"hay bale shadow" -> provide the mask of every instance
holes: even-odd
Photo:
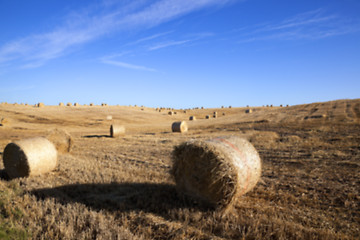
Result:
[[[54,188],[35,189],[29,193],[35,195],[38,199],[55,198],[62,204],[75,203],[81,203],[97,211],[101,210],[126,212],[131,211],[143,211],[160,215],[168,218],[169,210],[174,209],[188,208],[189,209],[197,209],[203,211],[209,210],[209,207],[188,196],[180,194],[176,191],[175,185],[163,184],[141,183],[111,183],[107,184],[78,184],[66,185]]]
[[[5,170],[6,169],[1,169],[0,172],[0,179],[3,180],[9,181],[10,179]]]
[[[111,138],[111,136],[109,135],[86,135],[81,137],[85,138]]]

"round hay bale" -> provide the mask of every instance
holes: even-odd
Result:
[[[60,102],[59,105],[60,106],[64,106],[64,103]]]
[[[45,106],[44,103],[39,103],[38,102],[37,107],[41,108],[39,107],[44,107]]]
[[[45,137],[51,142],[54,144],[58,152],[62,153],[66,153],[70,152],[73,145],[73,140],[71,136],[67,131],[60,129],[54,129],[50,131],[49,131]]]
[[[114,118],[110,115],[109,114],[106,118],[106,120],[112,120]]]
[[[210,119],[210,115],[206,115],[205,117],[206,119]]]
[[[196,121],[196,117],[194,116],[190,116],[189,119],[191,121]]]
[[[80,106],[80,104],[78,103],[74,103],[75,108],[76,107]]]
[[[183,143],[175,147],[172,154],[173,166],[171,173],[175,180],[178,191],[197,198],[213,207],[226,210],[242,195],[253,189],[260,178],[261,172],[261,160],[258,153],[251,143],[244,139],[232,136],[234,137],[222,137],[204,141],[198,140],[194,140]]]
[[[10,143],[5,147],[3,155],[3,161],[7,175],[11,178],[24,177],[39,175],[54,170],[57,164],[57,151],[53,143],[51,143],[48,139],[41,137],[26,139]]]
[[[126,134],[125,133],[125,127],[122,125],[113,125],[115,124],[111,125],[110,130],[110,136],[114,138],[118,137],[118,136]]]
[[[94,106],[93,102],[92,104],[91,102],[89,106]]]
[[[183,133],[181,132],[186,132],[188,131],[188,127],[186,122],[185,121],[182,121],[178,122],[174,122],[172,125],[172,132],[178,132]]]
[[[65,105],[70,106],[71,106],[73,105],[69,102]]]
[[[173,115],[174,114],[171,110],[170,112],[169,110],[168,115]]]
[[[252,113],[252,109],[247,109],[246,108],[245,113]]]
[[[0,126],[4,126],[9,124],[11,122],[10,119],[6,118],[1,118],[0,121]]]

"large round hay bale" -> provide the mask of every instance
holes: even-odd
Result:
[[[65,105],[69,106],[72,106],[72,103],[69,102]]]
[[[169,111],[168,114],[169,115],[173,115],[174,114],[173,111]]]
[[[113,124],[112,126],[111,124],[110,131],[110,136],[114,138],[118,137],[118,136],[126,134],[125,133],[125,127],[122,125]]]
[[[206,119],[210,119],[210,115],[206,115],[205,117]]]
[[[80,104],[78,103],[74,103],[75,108],[76,107],[80,106]]]
[[[43,102],[42,104],[41,102],[37,104],[37,107],[41,108],[39,107],[44,107],[45,106]]]
[[[54,170],[57,164],[57,151],[53,143],[51,143],[48,139],[41,137],[26,139],[10,143],[5,147],[3,155],[3,161],[7,175],[11,178],[24,177],[38,175]]]
[[[191,121],[196,121],[196,117],[194,116],[190,116],[189,119]]]
[[[94,106],[94,104],[92,103],[90,103],[89,106]]]
[[[251,143],[244,139],[237,137],[222,137],[204,141],[198,140],[194,140],[183,143],[175,147],[172,154],[173,158],[173,167],[171,172],[175,180],[178,191],[199,199],[213,207],[225,210],[229,207],[242,195],[253,189],[260,178],[261,172],[261,160],[256,150]]]
[[[252,113],[252,109],[247,109],[246,108],[245,113]]]
[[[64,106],[64,103],[60,102],[59,105],[60,106]]]
[[[45,137],[51,142],[54,144],[58,152],[62,153],[66,153],[70,152],[73,145],[73,140],[71,136],[67,131],[60,129],[54,129],[50,131],[49,131]]]
[[[172,132],[178,132],[183,133],[181,132],[186,132],[188,131],[188,127],[186,122],[184,121],[180,121],[178,122],[174,122],[172,125]]]

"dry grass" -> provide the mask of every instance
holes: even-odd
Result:
[[[0,128],[0,150],[4,148],[10,141],[44,134],[48,130],[60,125],[72,135],[74,142],[71,154],[61,155],[55,171],[39,176],[8,181],[2,173],[1,190],[6,196],[6,204],[12,209],[20,209],[22,214],[14,218],[8,217],[2,218],[22,233],[26,232],[34,239],[255,239],[360,239],[360,203],[359,149],[360,135],[360,100],[343,100],[331,102],[287,107],[258,108],[251,114],[245,114],[245,108],[235,108],[213,109],[226,115],[210,121],[203,119],[189,123],[189,132],[185,135],[172,133],[168,126],[174,121],[186,120],[191,116],[202,117],[214,110],[196,109],[169,117],[166,112],[142,111],[128,107],[99,107],[61,108],[48,106],[40,109],[22,106],[0,105],[0,115],[12,119],[12,127]],[[196,200],[177,194],[174,182],[170,173],[172,163],[171,154],[174,146],[191,139],[206,139],[226,135],[236,135],[251,139],[263,162],[261,179],[254,189],[241,197],[234,205],[234,210],[225,215],[202,206]],[[108,122],[98,117],[109,114],[127,126],[127,134],[120,138],[108,138]],[[303,118],[326,113],[327,118]],[[10,186],[16,186],[17,191]]]

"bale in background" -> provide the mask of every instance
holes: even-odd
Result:
[[[254,188],[260,178],[261,172],[261,160],[255,148],[247,140],[237,137],[222,137],[204,141],[198,140],[194,140],[183,143],[175,147],[172,154],[173,166],[171,172],[175,180],[178,191],[199,199],[213,207],[223,210],[229,209],[239,197]]]
[[[69,102],[68,101],[67,106],[71,106],[73,105]]]
[[[112,120],[113,119],[111,115],[108,115],[106,118],[106,120]]]
[[[62,153],[66,153],[70,152],[73,145],[73,140],[71,136],[67,131],[60,129],[54,129],[50,131],[49,131],[45,137],[51,142],[54,144],[58,152]]]
[[[3,161],[7,175],[11,178],[24,177],[39,175],[54,170],[57,164],[57,152],[55,147],[47,138],[39,137],[35,138],[26,139],[10,143],[5,147],[3,155]]]
[[[195,121],[196,119],[196,117],[194,116],[190,116],[189,119],[191,121]]]
[[[59,105],[60,106],[64,106],[64,103],[60,102]]]
[[[79,103],[74,103],[75,108],[76,107],[80,106]]]
[[[44,103],[39,103],[38,102],[37,107],[41,108],[39,107],[44,107],[45,106]]]
[[[210,119],[210,116],[208,115],[207,114],[205,118],[207,119]]]
[[[186,132],[188,131],[188,127],[186,122],[185,121],[182,121],[178,122],[174,122],[172,125],[172,132],[178,132],[183,133],[181,132]]]
[[[1,118],[0,121],[0,126],[4,126],[9,124],[10,122],[11,121],[7,118]]]
[[[118,136],[126,134],[125,133],[125,127],[122,125],[117,125],[113,124],[112,126],[111,124],[110,131],[110,136],[114,138],[118,137]]]
[[[245,113],[252,113],[252,109],[247,109],[246,108]]]

